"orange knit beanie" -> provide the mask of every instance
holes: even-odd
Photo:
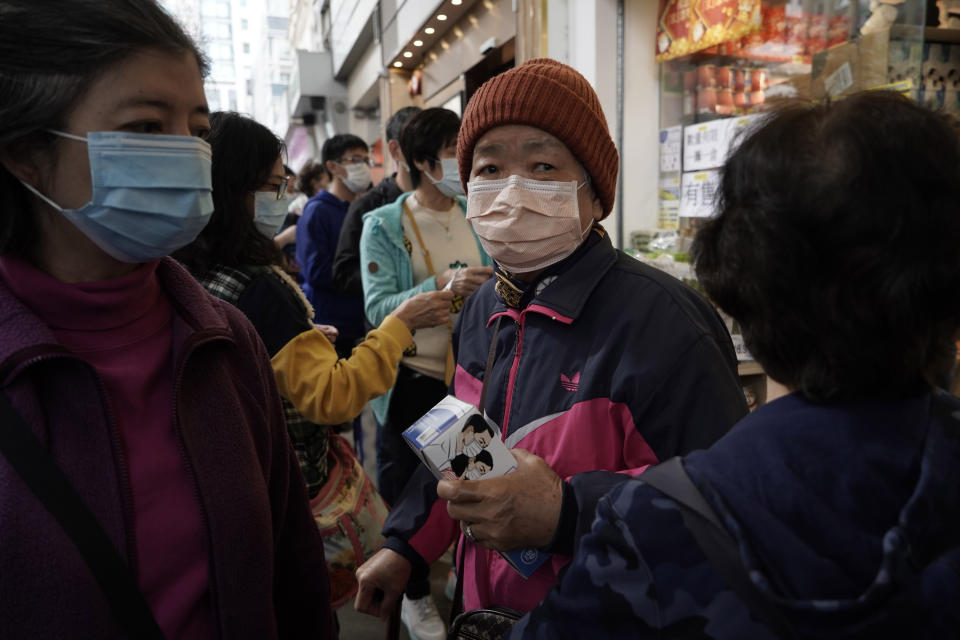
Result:
[[[465,188],[469,179],[475,143],[490,129],[507,124],[527,125],[544,130],[562,141],[587,171],[606,215],[610,213],[614,203],[619,160],[617,149],[612,139],[597,95],[585,78],[570,66],[548,58],[536,58],[498,75],[484,83],[469,101],[463,117],[458,140],[459,176]]]

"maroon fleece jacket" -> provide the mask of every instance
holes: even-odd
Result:
[[[212,605],[218,638],[334,638],[328,579],[321,540],[309,510],[304,484],[287,436],[281,405],[265,349],[248,321],[236,309],[209,296],[174,260],[167,258],[158,265],[157,274],[176,311],[173,328],[174,410],[177,431],[190,467],[208,537]],[[14,407],[44,443],[135,573],[137,572],[130,481],[120,453],[120,439],[97,374],[89,364],[59,344],[48,327],[0,281],[0,386]],[[0,455],[0,637],[124,638],[88,568],[68,537]]]

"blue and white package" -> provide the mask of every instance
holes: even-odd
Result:
[[[472,480],[479,480],[501,476],[516,470],[517,466],[516,460],[501,438],[500,430],[484,418],[473,405],[448,395],[403,433],[408,444],[437,478]],[[518,572],[526,579],[550,558],[550,553],[533,549],[526,549],[499,553]]]

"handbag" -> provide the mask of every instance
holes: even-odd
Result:
[[[44,445],[18,414],[4,394],[0,393],[0,452],[50,514],[55,518],[76,547],[96,580],[116,619],[130,638],[162,640],[164,636],[125,561]]]
[[[467,611],[456,618],[453,623],[448,634],[448,640],[498,640],[506,635],[510,630],[515,622],[525,614],[506,607],[489,607],[491,608]]]
[[[380,549],[383,542],[382,531],[389,509],[356,458],[349,443],[339,435],[330,434],[328,480],[310,502],[311,510],[322,538],[331,582],[331,604],[334,609],[339,608],[354,596],[359,588],[355,575],[357,568]]]

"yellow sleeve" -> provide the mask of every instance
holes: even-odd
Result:
[[[412,342],[412,335],[404,323],[389,314],[377,329],[370,331],[363,342],[356,347],[349,358],[339,359],[333,346],[320,331],[313,329],[303,332],[291,340],[272,358],[271,362],[281,395],[286,398],[310,421],[322,424],[337,424],[351,420],[358,415],[369,400],[387,392],[395,382],[397,367],[403,352]]]

